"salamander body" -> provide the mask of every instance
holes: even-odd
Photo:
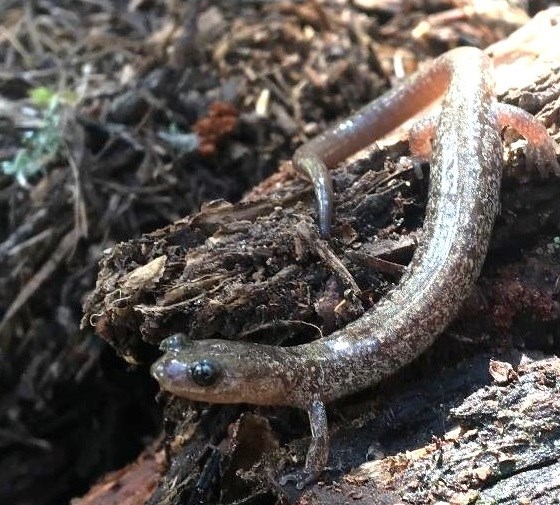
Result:
[[[297,150],[294,156],[294,165],[312,181],[318,201],[320,229],[325,236],[329,234],[333,207],[329,168],[388,132],[441,96],[441,107],[415,124],[410,131],[411,152],[422,159],[432,155],[429,196],[421,241],[400,283],[362,317],[330,335],[302,345],[285,347],[215,340],[189,341],[178,336],[163,341],[162,347],[166,352],[152,367],[152,373],[164,390],[176,395],[206,402],[296,406],[307,410],[310,419],[312,439],[303,472],[284,477],[283,481],[294,480],[300,488],[315,479],[325,469],[328,453],[328,432],[324,404],[375,384],[413,360],[429,346],[454,317],[478,277],[486,255],[494,221],[498,211],[503,152],[500,133],[504,126],[513,126],[531,143],[536,163],[560,173],[553,144],[544,127],[523,110],[496,102],[490,60],[482,51],[472,48],[459,48],[444,54],[403,84],[377,99]]]

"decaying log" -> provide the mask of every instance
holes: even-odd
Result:
[[[413,503],[431,503],[439,500],[454,503],[494,503],[509,503],[516,499],[518,503],[554,503],[553,498],[559,496],[560,484],[559,464],[560,408],[559,384],[560,360],[556,357],[546,358],[542,356],[511,355],[503,361],[481,356],[463,365],[446,377],[439,377],[443,384],[460,380],[457,372],[479,380],[479,388],[456,407],[447,411],[446,396],[453,389],[448,387],[440,399],[440,415],[444,415],[451,428],[445,434],[434,437],[432,442],[412,451],[365,464],[350,473],[344,480],[351,490],[363,483],[364,493],[373,482],[376,489],[396,489],[404,502]],[[433,406],[441,392],[439,381],[434,384],[426,384],[417,394],[427,400],[425,405]],[[420,409],[420,417],[432,418]],[[321,497],[316,503],[326,503]]]
[[[366,448],[377,439],[396,438],[394,433],[400,433],[400,442],[413,449],[405,451],[397,445],[391,448],[397,454],[363,464],[343,477],[336,485],[319,486],[305,494],[305,504],[333,504],[348,501],[359,504],[386,503],[433,503],[438,501],[458,504],[481,503],[554,503],[560,489],[559,467],[560,405],[560,361],[557,357],[530,356],[514,353],[496,360],[487,355],[481,355],[418,385],[412,389],[392,399],[391,404],[363,424],[357,432],[362,435],[344,443],[357,451]],[[459,406],[451,406],[461,398]]]
[[[491,361],[501,350],[527,346],[556,354],[560,350],[559,253],[553,238],[560,234],[560,181],[543,181],[524,171],[524,156],[515,142],[508,153],[501,214],[497,223],[484,274],[457,321],[428,353],[383,385],[331,406],[333,439],[327,483],[299,493],[275,484],[280,469],[295,460],[301,464],[307,445],[307,421],[302,414],[285,409],[242,409],[217,406],[195,410],[182,400],[170,399],[166,417],[177,421],[169,435],[169,465],[150,503],[195,503],[202,497],[223,503],[261,503],[266,497],[281,496],[289,503],[429,503],[440,499],[453,503],[521,503],[550,503],[559,492],[560,424],[560,363],[554,356],[533,361],[512,351],[510,357]],[[213,337],[289,345],[327,334],[360,316],[391,287],[410,258],[421,226],[427,190],[427,167],[421,180],[401,158],[407,154],[407,143],[399,141],[371,147],[334,171],[336,220],[331,241],[321,241],[316,230],[311,190],[287,165],[236,205],[220,202],[209,203],[200,212],[136,240],[116,245],[103,259],[96,289],[85,305],[84,325],[90,325],[130,362],[147,361],[162,338],[180,330],[195,339]],[[560,99],[560,49],[547,47],[560,38],[560,11],[552,10],[532,21],[522,34],[525,53],[520,56],[519,34],[489,50],[500,65],[498,76],[503,102],[518,104],[537,114],[558,138]],[[523,78],[533,77],[514,90],[508,76],[523,56]],[[181,444],[170,436],[182,434]],[[449,369],[440,373],[442,361]]]

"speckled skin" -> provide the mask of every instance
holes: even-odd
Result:
[[[533,147],[538,163],[546,163],[559,173],[552,142],[545,129],[528,114],[513,107],[500,105],[495,100],[490,61],[480,50],[461,48],[446,53],[404,85],[369,104],[354,116],[334,127],[298,150],[293,162],[305,166],[320,198],[326,198],[321,207],[328,212],[332,210],[329,176],[325,168],[387,132],[447,90],[439,114],[432,114],[411,128],[411,148],[416,155],[426,157],[433,146],[430,188],[422,239],[402,280],[390,293],[359,319],[328,336],[303,345],[288,348],[219,340],[183,341],[177,336],[163,343],[166,353],[152,366],[152,373],[164,390],[195,400],[219,403],[243,403],[296,406],[308,410],[313,437],[303,473],[286,477],[282,481],[295,480],[300,488],[317,477],[325,466],[328,453],[328,433],[324,404],[377,383],[422,353],[453,318],[478,277],[486,254],[494,220],[498,212],[502,156],[500,128],[511,123],[534,143]],[[204,360],[209,361],[216,372],[215,382],[208,386],[200,386],[191,381],[192,367]],[[327,214],[323,223],[331,223]]]

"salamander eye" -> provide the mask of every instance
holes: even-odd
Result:
[[[218,373],[216,366],[211,362],[207,360],[202,360],[192,365],[190,369],[190,373],[193,381],[200,386],[210,386],[216,381]]]

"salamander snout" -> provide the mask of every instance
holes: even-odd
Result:
[[[160,359],[151,366],[151,374],[156,380],[162,384],[177,383],[185,380],[189,372],[189,366],[184,362],[169,356],[164,356],[165,359]]]
[[[163,356],[152,365],[151,370],[152,376],[161,384],[163,388],[178,394],[190,386],[190,388],[196,387],[205,388],[210,387],[215,384],[219,377],[220,373],[219,366],[210,359],[202,359],[195,361],[185,361],[181,355],[172,353],[168,353]]]

